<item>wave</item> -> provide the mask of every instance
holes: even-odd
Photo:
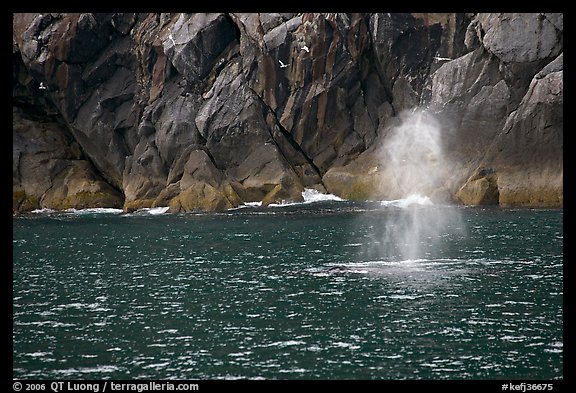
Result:
[[[36,214],[44,214],[55,213],[58,211],[48,208],[42,208],[40,209],[36,209],[31,211],[31,213]]]
[[[68,209],[64,211],[64,213],[77,214],[119,214],[123,213],[123,209],[111,208],[95,208],[77,209],[71,208],[73,209]]]
[[[415,193],[416,194],[411,194],[406,197],[401,199],[380,201],[382,206],[390,206],[395,207],[406,208],[413,205],[428,206],[433,205],[433,203],[429,197]]]
[[[344,202],[348,200],[329,193],[324,194],[315,189],[307,188],[302,192],[303,202],[292,202],[272,203],[267,207],[278,208],[299,205],[304,205],[321,202],[331,202],[329,201]],[[80,215],[85,214],[122,214],[124,210],[116,208],[97,208],[75,209],[73,208],[62,211],[46,208],[32,210],[31,213],[38,214],[76,214]],[[381,206],[405,208],[415,205],[422,206],[429,206],[434,204],[429,197],[418,194],[411,194],[404,198],[393,200],[386,200],[378,201]],[[145,208],[139,209],[131,213],[125,214],[126,216],[143,215],[157,215],[166,214],[169,209],[168,205],[163,207]],[[255,202],[247,202],[235,208],[228,210],[234,210],[246,208],[257,208],[263,206],[260,200]]]
[[[323,201],[345,201],[345,200],[335,195],[331,194],[324,194],[314,189],[305,189],[302,194],[304,201],[303,203],[311,203]]]
[[[333,201],[344,201],[346,200],[332,194],[324,194],[315,189],[306,188],[302,193],[303,202],[291,202],[276,204],[270,204],[269,207],[284,207],[296,205],[309,204],[318,202]]]
[[[303,202],[290,202],[274,203],[267,205],[272,208],[279,207],[285,207],[298,205],[309,204],[318,202],[333,201],[347,201],[333,194],[324,194],[314,189],[307,188],[302,192]],[[262,201],[257,201],[255,202],[247,202],[237,207],[229,210],[234,210],[243,208],[254,207],[262,207]]]
[[[36,214],[51,214],[55,213],[62,214],[118,214],[123,213],[123,209],[111,208],[96,208],[76,209],[72,208],[61,211],[54,210],[49,208],[43,208],[41,209],[36,209],[30,212]]]
[[[244,204],[240,205],[237,207],[229,209],[230,211],[244,208],[255,207],[261,207],[262,203],[261,201],[256,201],[258,202],[245,202]]]
[[[136,211],[130,214],[134,215],[159,215],[164,214],[168,212],[169,208],[170,207],[166,206],[164,207],[144,208],[136,210]]]
[[[115,208],[97,208],[75,209],[73,208],[60,211],[48,208],[43,208],[41,209],[36,209],[30,212],[36,214],[67,214],[72,215],[95,214],[122,214],[125,212],[121,209]],[[145,208],[139,209],[131,213],[125,214],[125,216],[142,215],[159,215],[167,213],[170,207],[164,206],[166,207]]]

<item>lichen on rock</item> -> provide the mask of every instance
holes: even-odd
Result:
[[[229,188],[219,189],[205,182],[199,181],[186,189],[171,200],[169,206],[169,211],[174,213],[177,212],[193,212],[222,211],[227,210],[238,206],[240,200],[233,190]]]

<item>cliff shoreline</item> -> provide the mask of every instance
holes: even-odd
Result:
[[[444,153],[453,166],[439,186],[446,199],[468,205],[496,204],[509,207],[563,207],[563,14],[217,14],[13,14],[13,214],[44,208],[63,210],[70,208],[113,207],[131,211],[146,207],[169,206],[172,212],[227,210],[246,202],[261,201],[264,206],[284,200],[300,201],[305,187],[351,199],[387,199],[396,194],[395,180],[386,168],[379,149],[404,112],[420,106],[440,120],[444,135]]]

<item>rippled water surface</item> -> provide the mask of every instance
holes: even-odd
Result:
[[[317,203],[270,208],[248,207],[224,213],[175,215],[156,210],[124,215],[112,210],[101,212],[41,213],[13,219],[13,378],[103,379],[206,379],[256,378],[261,379],[558,379],[563,377],[563,210],[516,210],[492,208],[457,208],[462,220],[451,224],[459,229],[442,231],[434,238],[420,235],[421,255],[413,259],[396,258],[381,247],[382,228],[391,220],[402,220],[407,209],[384,204],[323,201]]]

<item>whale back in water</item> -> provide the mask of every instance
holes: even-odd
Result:
[[[448,279],[456,275],[460,275],[470,273],[472,269],[462,268],[462,260],[439,260],[421,259],[417,260],[393,261],[377,261],[354,263],[343,263],[331,265],[320,269],[316,269],[315,273],[323,275],[366,275],[376,277],[385,277],[395,279],[407,279],[431,281]]]

